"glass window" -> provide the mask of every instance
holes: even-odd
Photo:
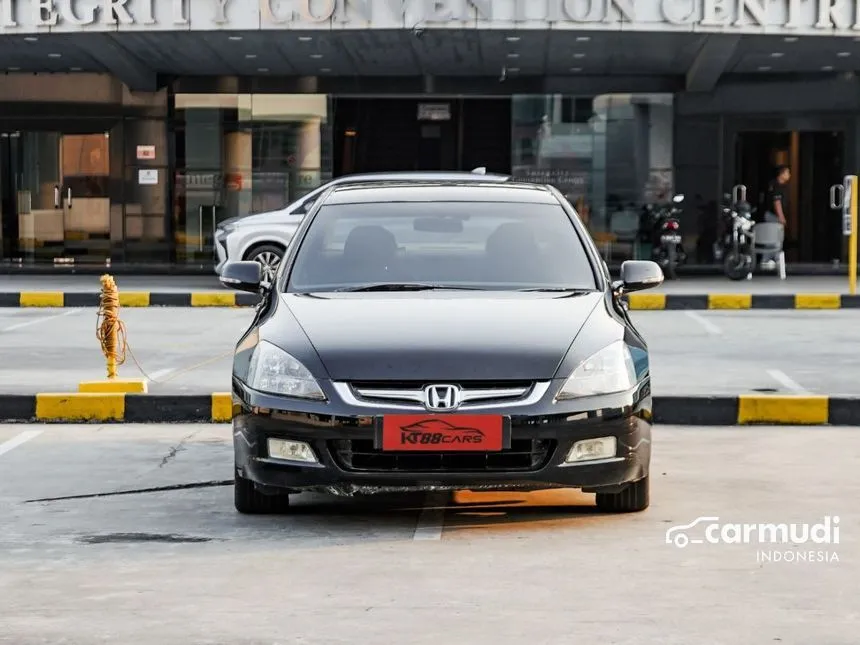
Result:
[[[300,247],[292,272],[288,290],[295,292],[327,291],[352,288],[374,283],[426,283],[467,288],[492,289],[554,288],[595,289],[596,283],[591,264],[577,233],[561,205],[523,203],[441,202],[410,202],[333,205],[322,206]]]
[[[213,257],[215,229],[223,220],[284,209],[331,178],[331,127],[329,121],[329,98],[324,94],[177,94],[175,98],[177,159],[174,214],[176,219],[177,255],[180,261],[208,261]]]
[[[640,214],[645,203],[669,199],[672,190],[673,96],[669,94],[617,94],[586,97],[555,95],[522,95],[513,97],[513,119],[512,174],[516,179],[551,184],[558,188],[574,206],[594,237],[607,261],[647,258],[649,252],[643,243],[644,231],[640,230]]]

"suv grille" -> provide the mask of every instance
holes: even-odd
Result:
[[[374,448],[373,440],[339,440],[328,442],[331,452],[339,467],[349,471],[384,472],[476,472],[515,471],[526,472],[539,470],[546,465],[555,447],[554,440],[512,439],[510,448],[497,452],[387,452]]]

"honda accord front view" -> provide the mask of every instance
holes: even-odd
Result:
[[[334,187],[322,195],[300,226],[271,287],[264,290],[256,318],[236,346],[232,378],[236,509],[244,513],[286,512],[291,494],[314,490],[344,495],[421,490],[492,490],[572,487],[595,493],[598,508],[617,512],[643,511],[649,504],[651,401],[648,349],[627,315],[622,295],[661,284],[664,275],[655,263],[629,261],[622,266],[621,280],[614,284],[590,236],[569,203],[552,187],[512,183],[418,181]],[[237,262],[226,265],[220,279],[237,290],[259,291],[260,273],[257,263]]]

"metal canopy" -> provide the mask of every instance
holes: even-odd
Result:
[[[156,73],[184,76],[334,76],[339,77],[478,76],[497,77],[504,71],[508,77],[620,76],[685,77],[688,89],[708,90],[725,74],[766,74],[854,71],[860,60],[860,41],[844,38],[764,36],[719,34],[526,30],[508,33],[503,30],[430,29],[426,30],[378,30],[260,31],[170,31],[70,34],[0,35],[0,65],[10,72],[106,72],[117,76],[135,90],[155,84]]]

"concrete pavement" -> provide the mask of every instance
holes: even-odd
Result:
[[[59,291],[73,293],[100,292],[100,277],[96,275],[58,275],[0,275],[0,293],[35,291]],[[210,276],[134,276],[116,275],[115,280],[120,291],[154,291],[167,293],[196,292],[219,292],[225,290],[214,273]],[[109,269],[104,272],[110,274]]]
[[[849,310],[825,311],[747,311],[633,311],[630,315],[649,343],[652,356],[653,391],[658,396],[775,393],[856,396],[860,393],[860,363],[852,352],[860,345],[858,314]],[[252,309],[182,309],[123,309],[130,346],[138,362],[152,380],[149,387],[151,393],[204,394],[229,391],[233,346],[254,317]],[[0,309],[0,394],[76,391],[79,381],[105,378],[104,360],[95,336],[96,309]],[[141,373],[130,354],[120,370],[120,377],[141,378]]]
[[[243,645],[365,643],[372,645],[457,643],[504,645],[581,642],[631,645],[771,643],[853,645],[860,625],[854,590],[860,571],[860,517],[857,512],[860,434],[839,428],[804,429],[655,428],[652,506],[642,514],[609,516],[594,512],[592,496],[566,490],[538,493],[462,493],[443,497],[401,496],[355,500],[297,495],[291,515],[267,517],[241,517],[232,508],[230,431],[228,426],[0,426],[0,599],[0,644]],[[666,530],[706,515],[725,523],[818,523],[825,515],[840,516],[839,545],[692,544],[682,550],[665,542]],[[825,553],[824,561],[796,561],[798,552]],[[82,495],[90,497],[36,501]]]
[[[658,288],[646,293],[688,294],[731,293],[773,294],[818,293],[848,294],[848,278],[836,276],[790,276],[784,282],[771,274],[756,274],[752,280],[732,281],[722,277],[700,276],[685,276],[678,280],[665,282]],[[100,289],[99,275],[59,275],[0,275],[0,293],[39,291],[59,291],[71,293],[97,293]],[[145,291],[165,293],[203,292],[215,292],[230,291],[223,287],[214,274],[210,276],[114,276],[120,291]]]

